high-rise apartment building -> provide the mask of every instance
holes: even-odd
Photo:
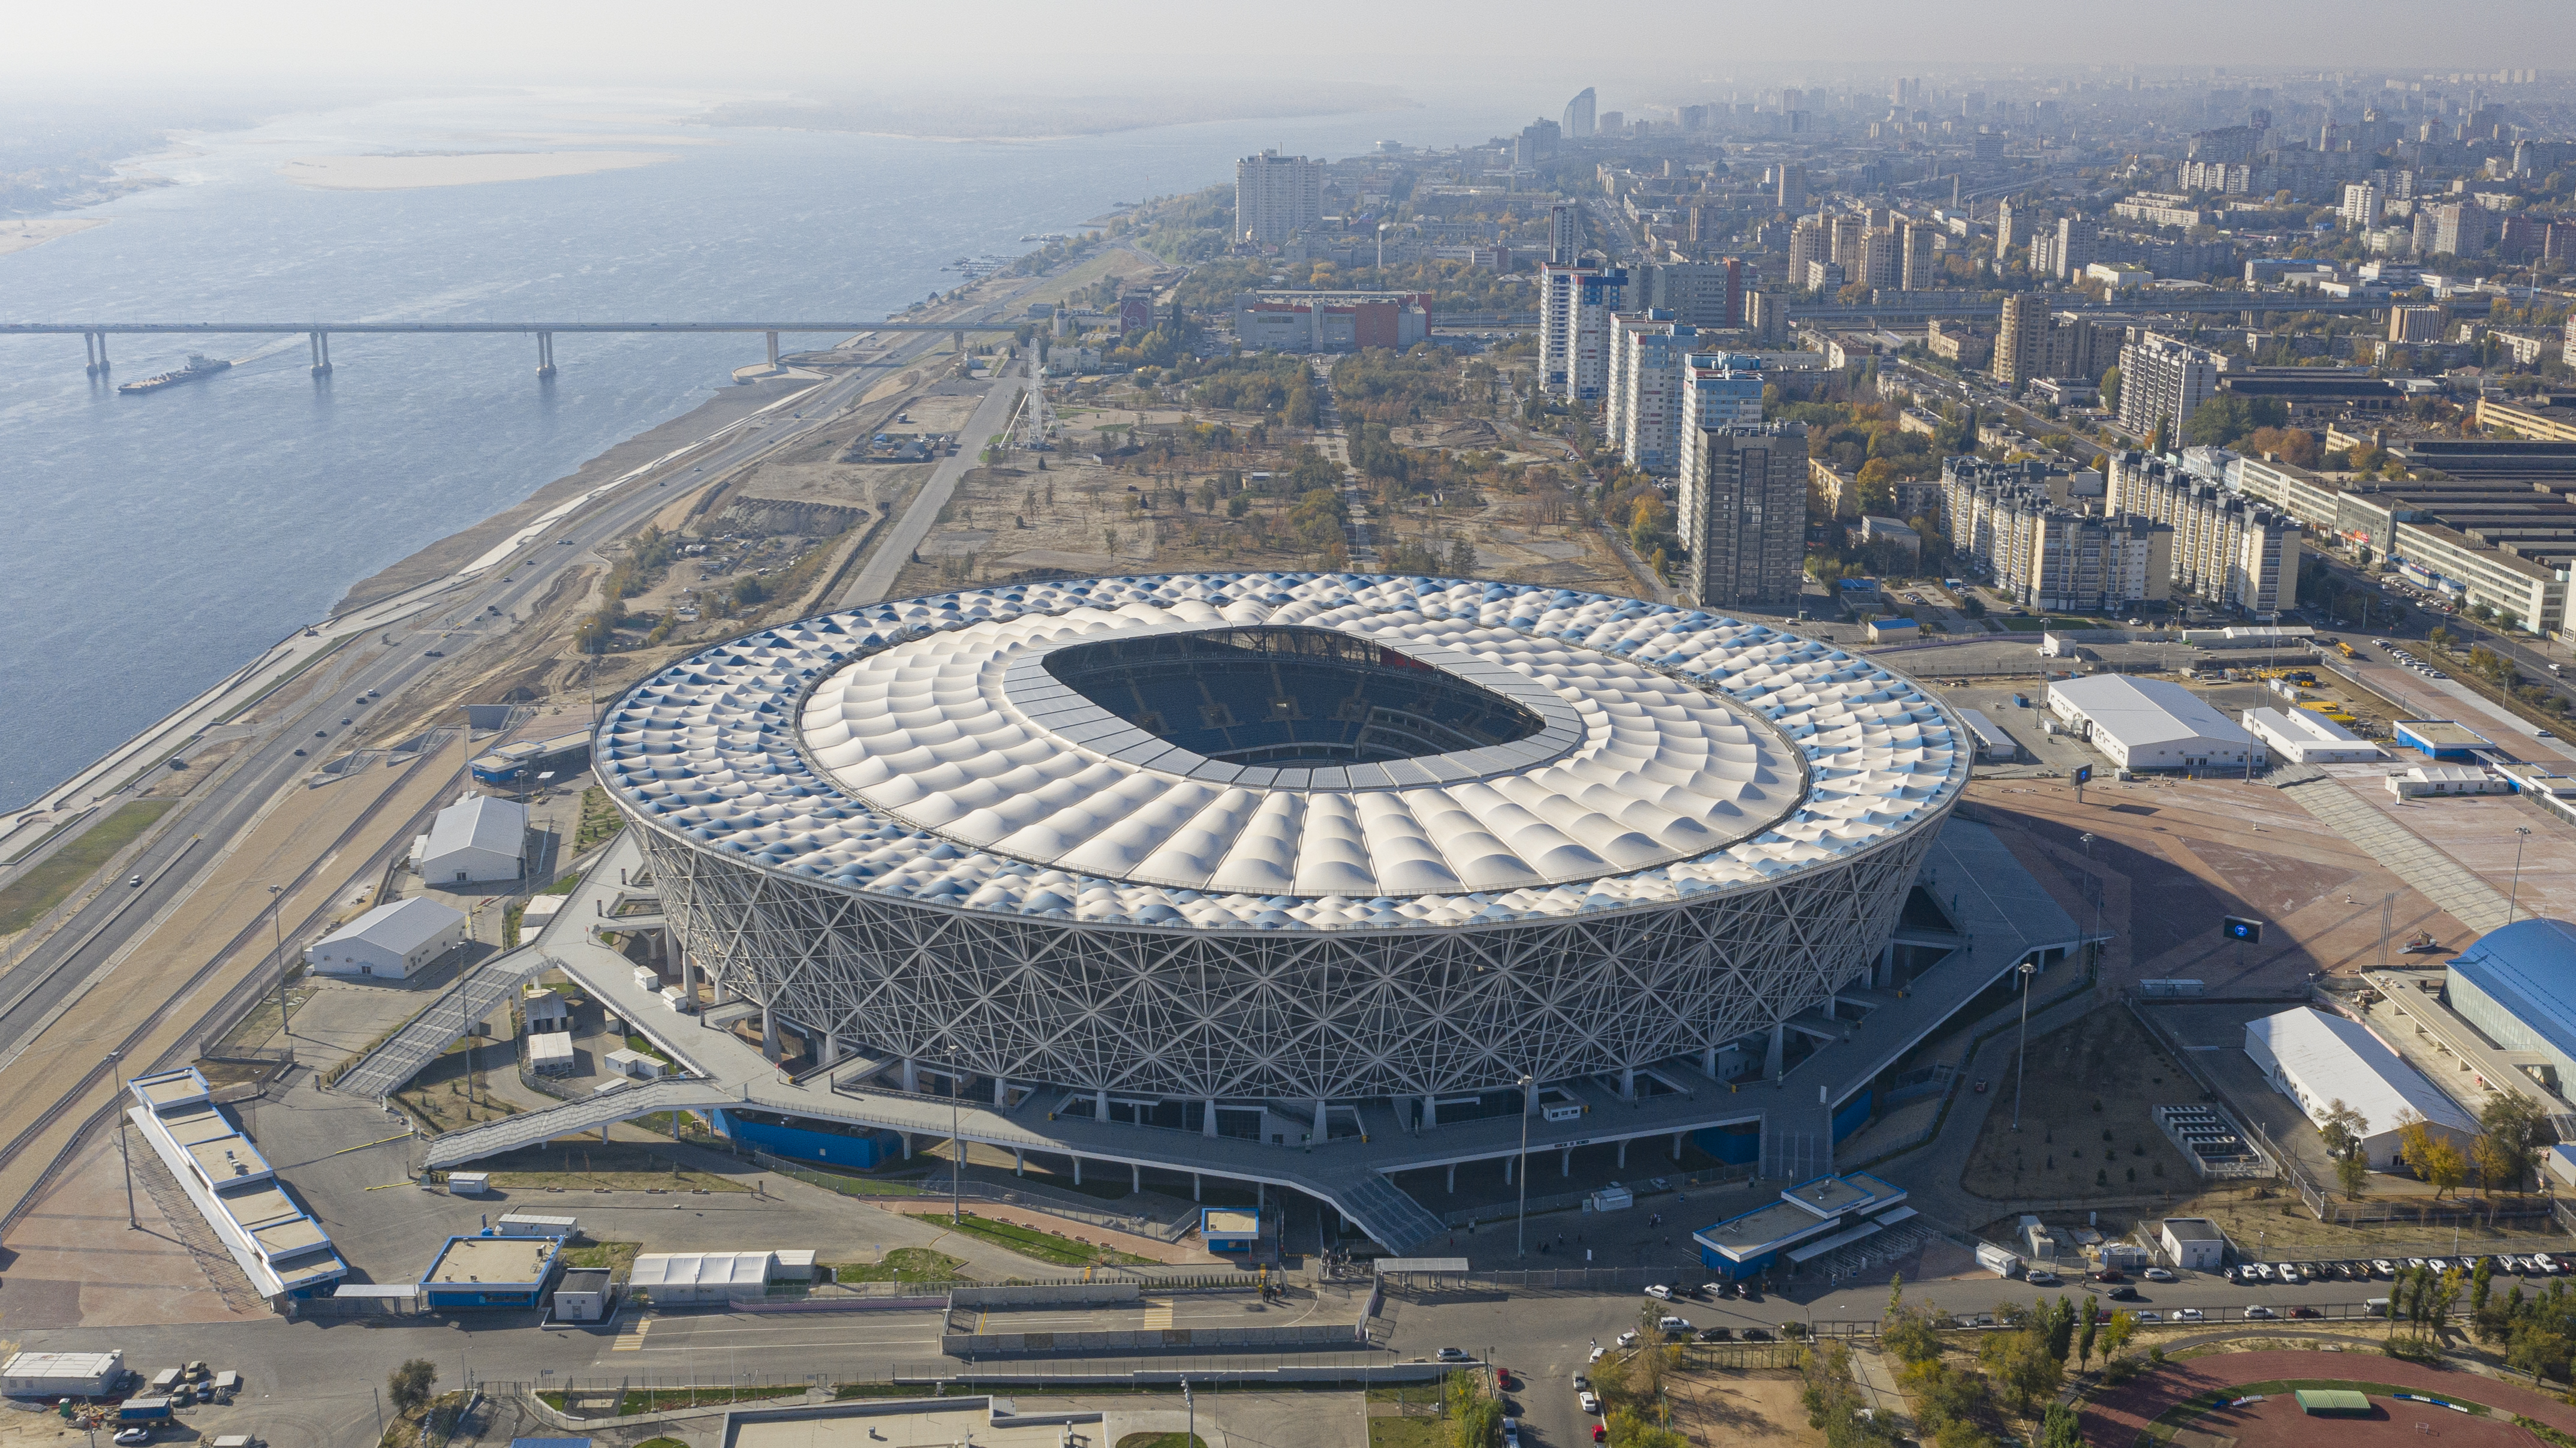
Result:
[[[2080,274],[2098,258],[2099,231],[2095,222],[2082,217],[2066,217],[2059,220],[2050,273],[2062,278]]]
[[[1780,211],[1794,215],[1804,210],[1808,199],[1806,171],[1803,165],[1784,163],[1778,169],[1776,204]]]
[[[2220,354],[2153,332],[2140,330],[2120,351],[2119,421],[2122,427],[2141,437],[2151,436],[2160,426],[2168,443],[2176,445],[2193,412],[2215,392],[2224,359]]]
[[[1862,276],[1864,239],[1869,228],[1866,217],[1859,212],[1834,214],[1827,219],[1828,235],[1828,252],[1826,258],[1840,267],[1846,280],[1861,280]]]
[[[1287,240],[1294,233],[1320,224],[1323,163],[1300,156],[1290,157],[1269,151],[1238,160],[1236,238],[1270,246]]]
[[[1561,124],[1564,137],[1570,141],[1594,137],[1596,129],[1596,90],[1587,86],[1569,101],[1564,109]]]
[[[1695,606],[1706,608],[1751,607],[1784,608],[1793,606],[1802,589],[1808,460],[1805,424],[1769,423],[1695,429],[1690,463],[1679,483],[1690,499],[1691,528],[1682,535],[1690,550],[1689,589]]]
[[[2384,203],[2380,188],[2373,183],[2360,182],[2344,184],[2339,212],[2340,222],[2348,229],[2358,231],[2378,226],[2381,221]]]
[[[1630,267],[1630,282],[1625,299],[1632,310],[1664,312],[1683,325],[1716,329],[1743,325],[1744,266],[1739,258],[1730,257],[1706,262],[1668,262]]]
[[[2008,198],[1998,203],[1995,224],[1995,253],[1998,261],[2017,243],[2027,242],[2021,230],[2025,223],[2024,217]]]
[[[2464,258],[2476,258],[2486,251],[2492,239],[2492,215],[2475,201],[2464,202],[2433,208],[2434,224],[2433,252]]]
[[[1579,201],[1566,200],[1552,203],[1549,211],[1550,233],[1549,260],[1558,265],[1573,265],[1579,261],[1582,239],[1581,209]]]
[[[1942,506],[1955,554],[2026,608],[2095,612],[2117,610],[2170,596],[2172,529],[2142,517],[2106,516],[2075,505],[2069,496],[2069,478],[2037,462],[1999,463],[1961,455],[1945,460],[1941,485]]]
[[[2046,375],[2043,342],[2050,321],[2043,296],[2019,291],[2004,298],[1990,368],[1991,374],[2009,395],[2017,395],[2032,378]]]
[[[2441,342],[2448,315],[2443,307],[2435,305],[2400,305],[2391,307],[2389,313],[2388,338],[2393,342],[2408,345],[2427,345]]]
[[[1928,222],[1907,218],[1900,223],[1900,251],[1901,261],[1899,285],[1908,292],[1934,289],[1941,285],[1940,275],[1936,272],[1933,244],[1934,229]]]
[[[1859,261],[1856,279],[1875,289],[1898,287],[1902,276],[1902,257],[1898,236],[1893,230],[1872,226],[1864,231],[1859,244]]]
[[[1749,426],[1763,422],[1762,395],[1765,381],[1758,358],[1720,352],[1702,352],[1685,357],[1677,394],[1675,453],[1677,474],[1688,478],[1705,470],[1704,449],[1713,430],[1729,426]],[[1677,489],[1676,516],[1679,535],[1689,539],[1697,527],[1701,496],[1687,487]]]
[[[1787,249],[1789,284],[1793,287],[1805,287],[1810,262],[1830,260],[1828,235],[1821,220],[1812,216],[1801,216],[1793,225]]]
[[[1540,384],[1550,395],[1571,401],[1590,402],[1600,401],[1607,378],[1610,317],[1623,308],[1627,274],[1623,269],[1567,265],[1550,262],[1540,268]]]
[[[1657,310],[1616,315],[1611,321],[1609,370],[1605,390],[1605,429],[1631,466],[1655,475],[1670,475],[1676,470],[1684,368],[1698,329]]]

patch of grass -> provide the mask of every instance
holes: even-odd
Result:
[[[573,848],[574,854],[581,854],[616,834],[623,826],[623,817],[614,808],[604,787],[594,785],[585,788]]]
[[[120,850],[131,843],[178,802],[174,799],[131,801],[0,890],[0,936],[24,930],[67,897]]]
[[[626,1279],[636,1258],[640,1253],[641,1244],[637,1242],[609,1241],[564,1249],[563,1264],[567,1269],[610,1269],[621,1282]]]
[[[621,1405],[622,1415],[665,1411],[789,1397],[802,1398],[808,1390],[805,1384],[742,1386],[718,1384],[668,1389],[631,1389],[626,1392]]]
[[[907,1398],[933,1396],[920,1385],[872,1382],[838,1384],[834,1390],[835,1399],[894,1398]]]
[[[1168,1432],[1141,1432],[1127,1434],[1118,1440],[1116,1448],[1206,1448],[1206,1439],[1185,1431]]]
[[[749,1192],[751,1185],[723,1175],[675,1165],[670,1152],[657,1144],[575,1140],[503,1153],[483,1161],[493,1186],[508,1189],[588,1191],[600,1188],[630,1191],[659,1190],[684,1194],[702,1188],[711,1192]]]
[[[1368,1418],[1369,1448],[1447,1448],[1449,1440],[1443,1420],[1399,1417]]]
[[[582,872],[577,871],[566,874],[543,889],[533,893],[544,895],[568,895],[578,886],[583,876]]]
[[[667,1436],[657,1436],[635,1446],[637,1448],[689,1448],[688,1444],[683,1440]]]
[[[914,1214],[915,1218],[970,1235],[1039,1261],[1066,1266],[1119,1265],[1150,1265],[1154,1260],[1016,1224],[984,1218],[970,1212],[953,1222],[948,1214]]]
[[[868,1281],[920,1282],[945,1282],[959,1280],[964,1263],[963,1259],[928,1248],[904,1247],[887,1250],[879,1263],[830,1263],[836,1281],[845,1283]]]
[[[668,1065],[670,1059],[647,1038],[639,1034],[629,1033],[624,1038],[627,1047]]]

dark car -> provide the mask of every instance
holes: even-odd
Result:
[[[1772,1340],[1772,1334],[1766,1329],[1759,1327],[1748,1327],[1742,1330],[1743,1340],[1759,1342]]]
[[[2113,1288],[2105,1294],[2108,1300],[2117,1301],[2135,1301],[2142,1300],[2134,1287],[2123,1285]]]
[[[1699,1340],[1706,1342],[1722,1342],[1731,1340],[1733,1335],[1732,1329],[1722,1326],[1716,1326],[1701,1330]]]
[[[2301,1305],[2290,1308],[2288,1315],[2293,1318],[2318,1318],[2322,1316],[2319,1310],[2313,1307]]]

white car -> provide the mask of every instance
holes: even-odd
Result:
[[[2276,1316],[2274,1310],[2267,1306],[2260,1304],[2254,1304],[2245,1308],[2242,1315],[2244,1319],[2249,1320],[2271,1319]]]
[[[1598,1362],[1605,1354],[1607,1349],[1596,1346],[1589,1351],[1587,1362]]]
[[[1520,1441],[1517,1418],[1505,1417],[1501,1422],[1503,1448],[1520,1448]]]
[[[1669,1301],[1672,1297],[1672,1290],[1668,1285],[1660,1284],[1649,1285],[1644,1289],[1645,1295],[1658,1300]]]
[[[1667,1334],[1686,1334],[1694,1331],[1694,1326],[1688,1319],[1675,1315],[1665,1315],[1658,1320],[1658,1329]]]
[[[1633,1330],[1620,1333],[1616,1341],[1618,1346],[1623,1348],[1637,1345],[1639,1338],[1639,1333]]]
[[[2178,1280],[2176,1274],[2169,1270],[2161,1267],[2149,1267],[2140,1274],[2144,1280],[2154,1282],[2173,1282]]]
[[[2193,1308],[2180,1308],[2173,1313],[2173,1320],[2180,1322],[2198,1322],[2204,1320],[2205,1314],[2201,1309]]]
[[[1436,1360],[1443,1363],[1462,1363],[1474,1361],[1473,1357],[1464,1350],[1456,1347],[1441,1347],[1436,1354]]]
[[[2150,1309],[2141,1309],[2133,1312],[2132,1316],[2138,1323],[2160,1323],[2164,1320],[2163,1314],[2156,1310]]]
[[[1586,1390],[1580,1393],[1578,1401],[1583,1414],[1597,1416],[1600,1411],[1600,1400],[1594,1392]]]
[[[150,1429],[140,1426],[124,1428],[113,1435],[113,1442],[123,1448],[132,1448],[136,1445],[147,1443],[150,1438]]]

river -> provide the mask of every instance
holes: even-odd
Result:
[[[978,143],[687,125],[694,101],[675,95],[508,91],[286,116],[246,131],[197,136],[144,166],[177,182],[78,213],[108,222],[0,259],[0,318],[12,320],[585,320],[881,317],[959,279],[943,266],[962,256],[1026,251],[1021,235],[1066,229],[1121,202],[1230,181],[1233,158],[1266,147],[1343,157],[1389,137],[1422,146],[1481,140],[1506,126],[1483,108],[1204,124],[1064,140]],[[695,406],[761,353],[758,335],[559,335],[556,380],[541,385],[527,336],[343,335],[332,339],[332,376],[310,377],[305,339],[226,336],[196,343],[238,363],[220,377],[137,397],[111,386],[172,368],[191,350],[180,338],[112,337],[112,379],[85,378],[75,336],[0,337],[0,606],[0,802],[28,801],[329,607],[354,581],[518,501],[611,445]],[[299,156],[559,150],[569,146],[669,153],[663,163],[539,180],[374,191],[308,188],[280,174]]]

